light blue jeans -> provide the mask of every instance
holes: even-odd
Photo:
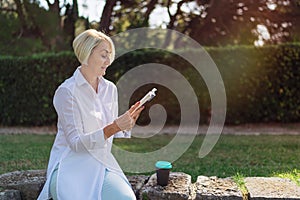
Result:
[[[129,184],[119,175],[115,173],[108,170],[105,171],[105,176],[102,191],[102,200],[136,200],[135,194]]]
[[[57,165],[52,174],[50,182],[50,194],[53,200],[58,200],[57,197],[56,184],[57,186],[57,177],[58,165]]]
[[[102,200],[136,200],[135,194],[130,186],[122,177],[117,174],[106,169],[104,181],[102,189]],[[50,193],[52,197],[53,200],[58,200],[57,197],[56,187],[57,175],[57,171],[58,167],[57,166],[53,172],[50,182]]]

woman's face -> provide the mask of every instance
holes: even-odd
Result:
[[[104,76],[107,68],[109,66],[110,62],[110,57],[111,51],[109,43],[106,41],[102,41],[99,45],[94,48],[91,53],[89,58],[88,59],[88,67],[91,71],[91,72],[97,76]]]

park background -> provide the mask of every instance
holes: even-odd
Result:
[[[176,30],[192,38],[205,48],[216,64],[223,78],[227,99],[227,112],[225,125],[237,125],[261,123],[272,125],[274,123],[289,126],[300,121],[300,31],[300,0],[262,0],[258,1],[248,0],[149,0],[145,1],[133,0],[88,1],[44,0],[0,0],[0,123],[1,127],[17,127],[56,126],[56,114],[52,105],[52,100],[55,89],[65,78],[70,77],[79,64],[72,52],[71,44],[74,37],[84,30],[91,28],[103,31],[111,36],[130,29],[146,27]],[[194,180],[198,174],[222,176],[267,176],[287,174],[299,183],[300,173],[299,165],[300,141],[299,135],[291,136],[283,132],[281,136],[222,136],[213,152],[204,159],[195,158],[203,137],[199,136],[186,154],[176,162],[174,170],[184,171],[192,175]],[[115,82],[127,71],[136,66],[151,62],[165,64],[179,71],[190,82],[198,98],[201,116],[200,125],[208,124],[210,119],[210,97],[204,81],[188,62],[169,52],[152,49],[143,49],[128,53],[116,60],[108,70],[106,78]],[[54,135],[8,135],[2,134],[1,139],[1,173],[16,170],[45,168]],[[155,85],[146,85],[138,89],[131,101],[135,101],[153,86],[159,87],[160,95],[149,104],[138,123],[142,125],[149,123],[148,111],[152,104],[158,103],[164,106],[168,113],[166,125],[177,125],[180,121],[180,109],[173,93],[163,86]],[[162,147],[170,141],[173,136],[154,136],[150,147],[145,140],[134,139],[130,141],[115,141],[121,146],[128,150],[140,152],[150,151]],[[183,41],[177,41],[172,44],[176,49],[184,48]],[[164,42],[168,45],[170,40],[166,38]]]
[[[187,1],[154,0],[144,1],[59,1],[1,0],[0,30],[0,68],[1,72],[0,79],[0,125],[56,125],[56,114],[52,105],[52,97],[57,86],[66,78],[70,76],[79,64],[72,52],[71,44],[74,37],[84,30],[90,28],[101,30],[112,36],[121,32],[139,27],[166,28],[178,31],[192,38],[205,48],[216,64],[224,81],[227,99],[227,109],[226,124],[233,124],[267,122],[298,122],[300,118],[300,94],[297,90],[300,83],[299,66],[300,16],[299,1],[284,0],[242,1]],[[202,78],[188,62],[178,56],[169,52],[150,49],[144,49],[130,52],[117,59],[109,69],[106,78],[115,82],[127,71],[137,66],[151,62],[165,64],[179,71],[190,83],[194,89],[199,101],[201,117],[201,123],[208,123],[210,116],[210,97],[205,83]],[[166,108],[168,115],[167,124],[178,124],[180,120],[180,109],[173,93],[166,88],[158,86],[161,93],[153,104],[158,103]],[[167,36],[164,40],[166,47],[171,41],[175,50],[185,49],[184,41],[173,41]],[[136,92],[133,96],[132,102],[141,97],[145,91],[154,86],[146,85]],[[146,124],[150,121],[145,114],[141,116],[140,123]],[[153,42],[163,40],[153,37]]]

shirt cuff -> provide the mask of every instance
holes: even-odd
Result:
[[[117,132],[115,135],[114,133],[114,138],[131,138],[131,130],[127,131],[123,131]]]

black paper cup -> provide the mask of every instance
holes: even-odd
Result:
[[[156,168],[157,184],[161,186],[165,186],[168,185],[170,170],[172,168],[172,164],[170,162],[164,161],[159,161],[155,163]]]

